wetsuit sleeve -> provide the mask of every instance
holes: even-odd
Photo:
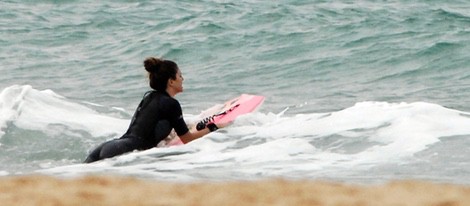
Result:
[[[185,122],[182,114],[182,110],[180,105],[179,102],[175,101],[176,102],[172,105],[170,122],[171,126],[175,129],[176,133],[180,136],[186,134],[189,130]]]

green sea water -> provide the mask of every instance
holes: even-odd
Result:
[[[430,1],[340,1],[334,2],[314,1],[254,2],[181,1],[177,2],[155,1],[108,1],[102,2],[88,1],[3,1],[1,8],[1,36],[2,88],[15,84],[29,84],[39,89],[52,89],[68,97],[101,103],[117,102],[120,107],[131,104],[147,86],[141,64],[146,56],[160,56],[177,61],[187,78],[186,84],[187,92],[182,98],[186,101],[195,101],[194,95],[206,94],[218,96],[217,101],[241,92],[262,93],[273,97],[273,110],[310,101],[319,111],[345,107],[362,100],[399,101],[426,101],[464,110],[469,109],[463,101],[468,98],[469,30],[468,3],[460,2],[443,3]],[[95,95],[92,90],[104,95]],[[129,96],[131,101],[122,100]]]
[[[55,122],[39,121],[35,116],[66,116],[59,112],[79,114],[71,104],[79,104],[106,116],[127,120],[148,87],[142,61],[150,55],[177,61],[185,77],[184,92],[177,96],[185,113],[195,115],[204,109],[243,93],[252,93],[266,96],[266,101],[260,111],[263,115],[277,114],[286,109],[288,131],[295,131],[299,115],[314,115],[304,121],[314,124],[316,115],[352,109],[364,102],[378,102],[392,104],[424,102],[465,113],[470,111],[470,29],[470,1],[408,1],[400,0],[322,1],[318,0],[270,1],[224,1],[214,0],[192,1],[81,1],[65,0],[13,1],[0,1],[0,89],[3,95],[0,100],[0,164],[4,163],[0,170],[9,174],[77,163],[89,148],[106,139],[119,135],[119,129],[97,134],[82,122],[67,122],[68,116]],[[446,147],[429,142],[422,145],[438,150],[418,150],[425,153],[411,153],[415,156],[425,156],[423,162],[430,161],[436,151],[469,150],[469,133],[454,129],[450,136],[460,136]],[[464,157],[445,156],[436,159],[443,164],[450,160],[451,174],[468,182],[470,177],[455,171],[470,171],[469,163]],[[380,136],[383,127],[398,125],[398,123],[376,120],[383,126],[370,128],[360,124],[348,129],[369,140]],[[342,132],[331,129],[326,138],[319,142],[308,140],[313,146],[331,151],[335,138],[345,137]],[[358,141],[341,149],[366,151],[371,142]],[[317,139],[319,128],[310,126],[311,133],[286,135],[295,139],[306,137]],[[413,118],[422,114],[417,111],[433,114],[436,110],[419,106],[408,115]],[[262,120],[256,136],[269,144],[270,140],[261,134],[267,123]],[[419,169],[410,166],[403,169],[404,176],[418,174]],[[379,165],[373,174],[380,175],[389,170],[388,166]],[[44,107],[62,98],[68,101],[59,107]],[[56,142],[67,150],[54,149],[48,153],[47,146]],[[371,108],[355,113],[357,118],[369,118],[365,115]],[[22,106],[38,102],[30,114]],[[24,151],[45,151],[43,158]],[[10,154],[22,156],[22,163],[16,163]],[[39,146],[24,147],[25,142],[40,142]],[[48,90],[62,97],[45,96]],[[454,125],[465,127],[466,121],[457,121]],[[428,129],[425,134],[436,134],[440,139],[438,132]],[[54,127],[60,128],[57,134],[50,133]],[[381,143],[399,142],[394,138]],[[368,114],[374,117],[384,111]],[[121,126],[120,120],[109,120]],[[73,154],[63,159],[63,153]],[[343,179],[355,179],[347,174]],[[413,130],[411,125],[404,130]],[[314,169],[301,174],[305,175]]]

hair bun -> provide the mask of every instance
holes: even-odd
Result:
[[[150,58],[145,59],[144,64],[145,70],[151,73],[153,73],[159,71],[161,66],[163,62],[164,61],[158,58],[152,57],[148,57]]]

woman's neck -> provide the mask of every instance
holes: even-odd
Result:
[[[174,96],[178,93],[169,87],[166,89],[166,93],[172,97],[176,97]]]

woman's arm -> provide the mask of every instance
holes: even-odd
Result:
[[[183,135],[181,135],[179,136],[182,142],[186,144],[187,143],[194,140],[199,138],[211,132],[210,131],[208,128],[205,128],[199,131],[195,129],[192,129],[188,131],[188,132]]]
[[[179,136],[182,142],[186,144],[187,143],[194,140],[199,138],[211,132],[208,125],[204,129],[198,130],[194,128],[190,129],[188,132],[183,135],[181,135]],[[211,131],[214,131],[217,129],[225,127],[231,123],[227,123],[225,124],[219,124],[215,125],[215,130],[212,126],[213,130]]]

